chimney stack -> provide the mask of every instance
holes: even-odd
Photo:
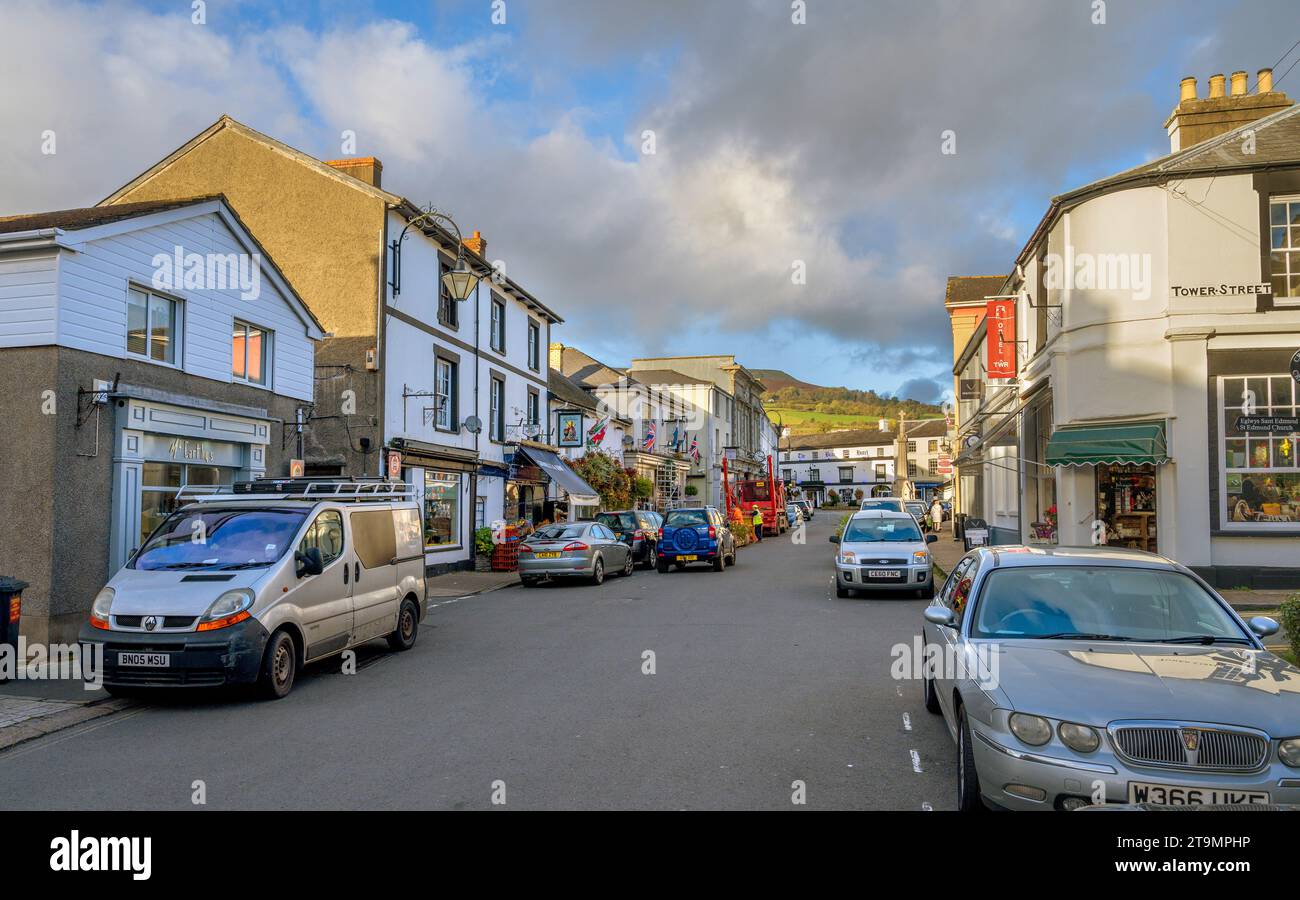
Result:
[[[1249,94],[1249,77],[1243,69],[1232,72],[1229,93],[1227,77],[1218,73],[1209,78],[1209,96],[1198,100],[1195,76],[1184,77],[1180,82],[1178,104],[1165,122],[1165,128],[1170,138],[1171,152],[1176,152],[1227,133],[1239,127],[1289,107],[1293,103],[1284,93],[1273,91],[1272,69],[1263,69],[1258,72],[1257,91]]]
[[[376,157],[364,157],[326,161],[326,165],[377,188],[381,188],[382,163]]]
[[[486,240],[481,236],[481,232],[476,229],[471,237],[463,239],[463,243],[466,247],[480,256],[486,258]]]
[[[548,363],[549,367],[557,370],[563,372],[563,357],[565,346],[561,343],[554,342],[549,344],[548,353]]]

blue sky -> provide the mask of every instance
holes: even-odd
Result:
[[[493,1],[264,3],[208,0],[206,24],[193,25],[188,2],[0,2],[0,75],[12,89],[0,96],[0,213],[91,204],[226,113],[323,159],[337,157],[340,131],[357,131],[360,153],[385,160],[385,187],[453,210],[464,227],[481,229],[514,276],[568,319],[556,336],[616,365],[638,355],[732,352],[753,368],[783,368],[805,380],[892,392],[904,386],[930,401],[949,383],[951,351],[941,301],[947,275],[1004,272],[1054,194],[1146,160],[1167,150],[1162,124],[1176,100],[1179,77],[1270,66],[1300,37],[1300,7],[1289,0],[1109,0],[1098,24],[1093,0],[916,0],[910,3],[809,1],[806,25],[793,24],[787,1],[505,0],[506,24],[493,24]],[[58,159],[40,158],[33,137],[50,127],[61,134]],[[957,133],[957,155],[940,154],[941,132]],[[656,153],[645,154],[641,134],[655,132]],[[791,269],[802,262],[807,284],[792,284]],[[1300,93],[1300,74],[1280,84]]]

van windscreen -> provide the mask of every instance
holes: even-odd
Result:
[[[153,533],[129,566],[141,570],[225,569],[267,567],[282,557],[306,517],[306,510],[282,509],[244,509],[189,507],[172,513]]]

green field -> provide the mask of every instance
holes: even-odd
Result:
[[[765,406],[770,419],[774,422],[780,422],[789,427],[794,434],[807,433],[819,433],[825,430],[851,428],[858,429],[863,428],[874,429],[878,426],[879,417],[861,415],[825,413],[772,406]]]

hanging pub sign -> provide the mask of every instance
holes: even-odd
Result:
[[[981,399],[981,382],[977,379],[959,379],[959,400],[977,400]]]
[[[584,442],[583,423],[583,414],[578,411],[560,411],[557,415],[558,432],[557,445],[561,447],[582,447]]]
[[[1016,377],[1016,370],[1015,299],[994,299],[987,301],[986,366],[989,378],[1007,379]]]
[[[1281,416],[1241,415],[1236,418],[1235,424],[1235,430],[1246,433],[1289,434],[1300,432],[1300,417],[1294,416]]]
[[[402,460],[401,453],[393,450],[389,450],[387,458],[387,475],[390,480],[401,480]]]
[[[1290,373],[1295,381],[1300,382],[1300,350],[1297,351],[1290,360]]]

